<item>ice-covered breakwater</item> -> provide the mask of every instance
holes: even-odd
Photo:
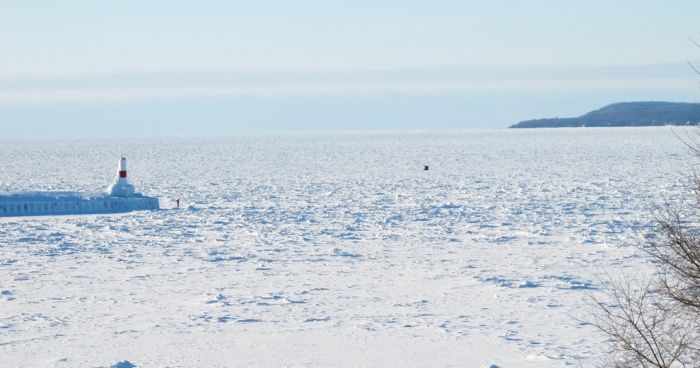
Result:
[[[135,187],[127,182],[126,158],[122,157],[119,162],[118,173],[113,184],[109,187],[107,192],[63,192],[59,191],[39,192],[16,192],[0,193],[0,217],[7,216],[29,216],[52,215],[117,213],[141,210],[154,210],[159,209],[159,198],[145,196],[135,192]]]
[[[10,193],[0,193],[0,216],[29,216],[52,215],[116,213],[140,210],[152,210],[159,209],[159,202],[157,198],[136,194],[132,197],[117,197],[101,193],[67,192],[14,192]]]

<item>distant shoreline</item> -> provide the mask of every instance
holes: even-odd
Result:
[[[647,102],[626,102],[613,104],[575,118],[547,118],[522,121],[508,128],[550,128],[573,127],[638,127],[673,126],[694,126],[700,124],[700,104],[696,103],[662,102],[658,101],[651,101]]]

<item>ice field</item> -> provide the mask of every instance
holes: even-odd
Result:
[[[603,273],[649,274],[654,268],[632,245],[648,230],[653,206],[687,196],[688,177],[698,162],[668,128],[563,129],[269,136],[88,141],[27,142],[0,141],[0,191],[90,191],[103,189],[113,176],[114,157],[129,156],[131,182],[145,195],[159,197],[162,209],[125,214],[0,218],[0,365],[4,367],[108,367],[125,360],[139,367],[231,367],[235,366],[304,367],[591,367],[605,348],[604,337],[583,321],[593,309],[586,293],[599,294]],[[173,208],[176,197],[182,200],[182,209]]]

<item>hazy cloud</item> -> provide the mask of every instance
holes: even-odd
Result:
[[[0,104],[112,101],[198,97],[218,97],[247,95],[256,96],[327,94],[417,93],[530,92],[603,91],[630,89],[679,90],[693,88],[695,82],[690,68],[683,63],[646,66],[614,67],[548,68],[462,67],[423,68],[389,71],[297,72],[293,71],[245,72],[136,73],[111,75],[32,77],[0,79]]]

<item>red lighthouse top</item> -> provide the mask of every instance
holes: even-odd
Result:
[[[126,158],[124,157],[122,157],[120,163],[119,178],[126,178],[127,176]]]

